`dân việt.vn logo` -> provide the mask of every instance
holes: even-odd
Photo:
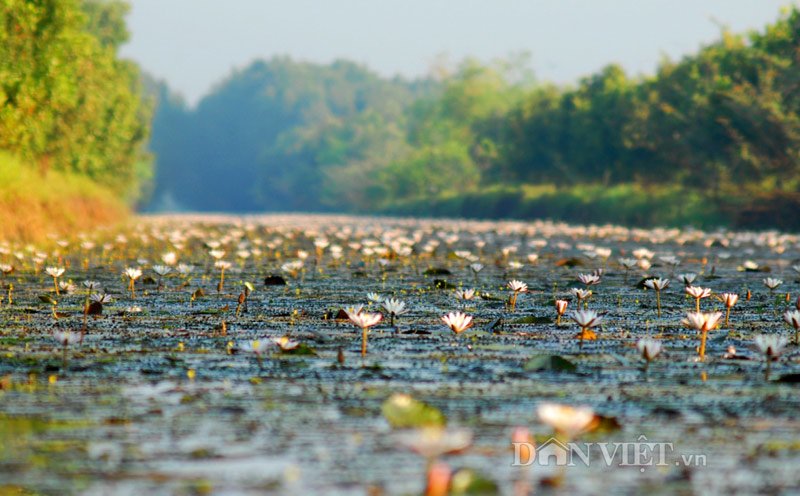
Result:
[[[512,465],[516,467],[535,466],[552,466],[571,467],[581,465],[588,466],[594,463],[599,463],[606,466],[637,467],[643,472],[648,467],[685,466],[705,467],[708,457],[704,454],[691,454],[675,453],[673,442],[650,442],[642,435],[632,442],[565,442],[553,437],[538,445],[531,442],[515,441],[511,443],[514,449],[514,459]]]

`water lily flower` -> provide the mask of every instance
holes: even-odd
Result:
[[[425,427],[398,433],[394,437],[399,444],[423,457],[430,462],[443,455],[456,453],[466,450],[472,443],[473,436],[471,431],[467,429],[436,427]]]
[[[596,416],[593,410],[588,407],[574,407],[566,405],[551,403],[541,403],[537,409],[537,414],[540,420],[555,430],[557,436],[566,441],[572,439],[579,434],[589,429],[595,422]]]
[[[177,255],[173,252],[167,252],[167,253],[162,254],[161,259],[163,263],[169,266],[174,266],[177,262]]]
[[[362,339],[361,354],[363,358],[367,353],[367,337],[369,328],[375,326],[383,319],[383,315],[379,313],[372,313],[364,312],[360,306],[354,308],[344,309],[352,323],[361,328],[362,332]]]
[[[558,299],[555,301],[555,305],[557,313],[557,317],[556,326],[560,325],[560,321],[562,316],[566,311],[568,306],[568,300]]]
[[[484,269],[484,265],[476,262],[476,263],[471,263],[470,268],[473,274],[474,280],[477,284],[478,278],[478,274]]]
[[[288,262],[281,265],[281,270],[287,273],[292,277],[296,278],[301,270],[302,270],[304,266],[304,262],[301,260],[296,260]]]
[[[772,294],[776,288],[783,284],[783,282],[781,279],[773,278],[768,277],[768,278],[763,279],[763,284],[770,290],[770,294]]]
[[[740,295],[733,293],[722,293],[720,296],[721,299],[726,308],[725,321],[724,323],[725,327],[728,327],[729,321],[729,316],[732,308],[738,301]]]
[[[646,372],[650,362],[660,354],[662,350],[662,344],[660,340],[649,338],[642,338],[637,341],[637,349],[645,361],[645,370]]]
[[[290,339],[288,336],[283,336],[278,338],[273,338],[273,342],[283,351],[290,351],[294,350],[298,348],[301,342]]]
[[[588,287],[589,286],[595,285],[599,284],[601,280],[601,276],[597,274],[578,274],[578,280],[582,283]]]
[[[56,331],[53,336],[56,341],[62,346],[62,356],[63,366],[65,369],[67,365],[68,355],[68,347],[79,342],[81,338],[78,334],[68,331]]]
[[[99,282],[91,280],[86,280],[82,282],[82,284],[87,290],[89,294],[91,294],[95,291],[101,288],[101,284]]]
[[[591,290],[579,288],[572,288],[568,291],[577,299],[577,305],[579,309],[583,303],[586,307],[586,300],[591,297],[593,293]]]
[[[679,274],[677,278],[683,282],[685,286],[691,286],[692,284],[695,280],[697,276],[697,274],[695,273],[685,273],[683,274]]]
[[[706,313],[696,312],[688,312],[686,318],[681,321],[686,326],[694,329],[701,333],[701,343],[698,350],[700,359],[704,359],[708,332],[716,327],[719,321],[722,316],[721,312]]]
[[[441,317],[442,321],[457,335],[469,328],[473,325],[473,317],[460,312],[451,312]]]
[[[656,292],[657,308],[657,317],[660,318],[661,316],[661,301],[660,294],[662,290],[669,286],[669,279],[656,278],[652,278],[644,281],[644,286],[648,288],[652,289]]]
[[[628,282],[628,276],[632,268],[636,267],[636,263],[639,262],[634,258],[620,258],[619,263],[625,270],[625,277],[624,281],[626,285]]]
[[[142,276],[142,269],[129,267],[124,270],[123,274],[129,278],[129,289],[132,298],[135,298],[135,281]]]
[[[705,288],[693,286],[687,286],[684,290],[686,294],[695,298],[696,303],[696,307],[695,311],[700,313],[700,300],[711,296],[712,292],[711,288]]]
[[[366,297],[369,302],[380,303],[383,301],[383,296],[378,293],[374,292],[367,292]]]
[[[406,308],[406,303],[400,300],[392,298],[388,298],[383,302],[382,306],[390,316],[390,326],[394,326],[394,318],[409,312],[409,309]]]
[[[194,269],[195,268],[191,265],[190,265],[182,263],[177,265],[177,272],[183,276],[186,276],[192,273]]]
[[[795,344],[800,346],[800,311],[796,310],[787,310],[783,316],[785,322],[793,327],[795,331]]]
[[[162,281],[164,276],[165,276],[172,272],[172,268],[167,265],[154,265],[153,270],[158,276],[158,283],[157,290],[160,290],[163,286]]]
[[[517,298],[520,293],[528,292],[528,287],[526,283],[518,280],[512,280],[507,283],[507,287],[513,291],[513,292],[509,301],[510,307],[512,311],[515,309]]]
[[[91,301],[102,305],[107,304],[113,301],[113,299],[111,295],[104,293],[95,293],[90,296]]]
[[[646,248],[638,248],[632,252],[633,256],[639,260],[644,259],[651,259],[655,256],[654,252]]]
[[[62,281],[58,283],[58,287],[60,291],[61,292],[65,294],[71,294],[76,290],[76,286],[72,283],[68,281]]]
[[[262,357],[265,352],[273,345],[275,344],[273,340],[268,338],[246,341],[239,344],[238,348],[244,351],[253,353],[256,357],[260,369],[263,366]]]
[[[454,291],[454,295],[456,299],[462,300],[464,301],[468,301],[473,299],[476,293],[475,289],[459,289]]]
[[[65,273],[65,267],[58,267],[50,266],[45,268],[45,272],[53,278],[55,291],[57,295],[60,295],[60,290],[58,284],[58,278]]]
[[[70,331],[58,331],[53,334],[54,339],[62,346],[66,347],[79,342],[79,335]]]
[[[10,264],[2,263],[4,264],[0,264],[0,272],[3,276],[7,276],[13,272],[14,271],[14,267]]]
[[[603,318],[595,310],[578,310],[571,313],[570,318],[581,327],[581,331],[577,337],[580,339],[580,345],[582,346],[584,340],[597,340],[597,334],[592,329],[600,325]]]
[[[756,347],[765,357],[766,366],[765,371],[765,379],[769,380],[771,365],[771,361],[775,360],[779,358],[788,341],[785,337],[773,334],[769,335],[762,334],[755,336],[754,343]]]
[[[217,290],[220,294],[224,289],[225,273],[226,270],[232,267],[232,263],[224,260],[217,260],[214,265],[214,267],[220,269],[220,278],[217,286]]]

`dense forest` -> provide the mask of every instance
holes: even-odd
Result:
[[[128,38],[124,17],[129,9],[125,3],[102,0],[52,0],[46,1],[0,0],[0,149],[15,155],[45,172],[50,169],[85,176],[119,194],[132,198],[138,195],[138,187],[149,179],[150,159],[145,149],[151,118],[151,106],[142,99],[140,72],[134,63],[117,58],[118,49]]]
[[[343,60],[329,65],[302,63],[286,58],[259,61],[231,75],[191,110],[163,84],[149,83],[159,102],[154,122],[152,149],[159,159],[151,208],[248,211],[271,210],[337,210],[493,217],[553,217],[579,221],[613,221],[631,224],[686,223],[797,227],[794,220],[779,213],[799,206],[800,96],[800,13],[793,7],[761,32],[738,34],[723,31],[719,40],[678,61],[663,60],[655,75],[632,77],[613,64],[567,88],[535,80],[520,59],[483,64],[470,60],[419,81],[381,78],[364,67]]]
[[[124,21],[128,8],[123,2],[104,0],[0,0],[0,220],[0,238],[40,239],[46,235],[69,232],[115,221],[124,216],[130,204],[142,196],[152,179],[152,158],[147,148],[153,105],[144,98],[139,67],[118,57],[118,48],[129,38]]]

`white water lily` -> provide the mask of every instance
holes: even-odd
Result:
[[[471,445],[473,436],[471,431],[467,429],[460,429],[437,427],[428,427],[426,428],[410,430],[396,434],[394,437],[399,444],[409,449],[423,457],[430,460],[446,454],[456,453],[464,450]]]
[[[566,405],[551,403],[543,403],[538,406],[537,410],[537,414],[540,420],[554,429],[556,433],[568,439],[572,439],[577,435],[589,429],[595,420],[596,416],[592,409],[588,407],[574,407]]]
[[[461,312],[451,312],[441,317],[441,319],[455,334],[459,334],[469,328],[473,325],[473,317]]]
[[[662,341],[651,338],[642,338],[637,341],[636,347],[640,354],[645,360],[647,364],[658,356],[662,350]]]
[[[406,303],[400,300],[392,298],[388,298],[383,301],[382,305],[386,312],[390,314],[391,321],[390,325],[394,326],[394,318],[409,312],[409,310],[406,306]]]
[[[601,280],[601,276],[598,274],[578,274],[578,280],[582,283],[587,286],[595,285],[599,284]]]

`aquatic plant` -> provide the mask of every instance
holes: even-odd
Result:
[[[385,310],[390,316],[390,326],[394,327],[394,322],[395,318],[399,316],[409,312],[409,310],[406,306],[406,303],[398,299],[388,298],[383,301],[382,305]]]
[[[52,277],[55,291],[56,295],[60,295],[60,290],[58,282],[59,277],[63,275],[65,271],[65,267],[58,267],[50,266],[45,269],[46,273]]]
[[[566,312],[568,305],[568,300],[558,299],[554,301],[557,314],[556,325],[560,325],[562,316]]]
[[[580,345],[582,348],[584,340],[597,340],[597,335],[592,329],[599,326],[603,319],[595,310],[578,310],[571,313],[570,318],[581,328],[581,332],[576,336],[580,341]]]
[[[460,334],[473,325],[473,317],[461,312],[451,312],[441,317],[441,319],[445,325],[451,329],[456,335]]]
[[[367,344],[369,328],[375,326],[383,319],[383,315],[380,313],[374,313],[364,312],[362,306],[346,308],[345,312],[352,323],[361,329],[362,333],[361,352],[362,357],[367,355]]]
[[[656,358],[662,352],[662,341],[651,338],[642,338],[637,341],[636,346],[641,356],[645,361],[644,371],[647,372],[650,362]]]
[[[138,268],[129,267],[124,270],[123,274],[127,276],[129,280],[128,288],[132,299],[135,299],[135,281],[142,276],[142,270]]]
[[[740,295],[733,293],[721,293],[720,297],[726,309],[725,315],[725,319],[724,323],[725,327],[729,327],[729,317],[732,309],[738,301]]]
[[[700,300],[710,297],[713,291],[709,288],[705,288],[693,286],[687,286],[684,288],[684,292],[695,299],[695,312],[700,312]]]
[[[509,302],[510,310],[513,311],[515,310],[517,299],[519,294],[527,292],[528,288],[527,284],[521,281],[517,280],[512,280],[507,283],[507,287],[512,290],[512,294],[510,297]]]
[[[754,344],[759,351],[765,356],[765,379],[769,380],[771,368],[771,362],[778,359],[782,353],[788,341],[785,337],[773,334],[762,334],[754,336]]]
[[[661,316],[661,291],[667,287],[668,287],[670,282],[669,279],[655,278],[651,278],[644,281],[644,286],[655,291],[656,295],[657,311],[657,317],[660,318]]]
[[[698,353],[700,360],[704,360],[708,332],[716,327],[719,321],[722,316],[721,312],[704,313],[700,312],[688,312],[686,318],[681,321],[686,326],[696,330],[701,334],[701,341],[698,349]]]

